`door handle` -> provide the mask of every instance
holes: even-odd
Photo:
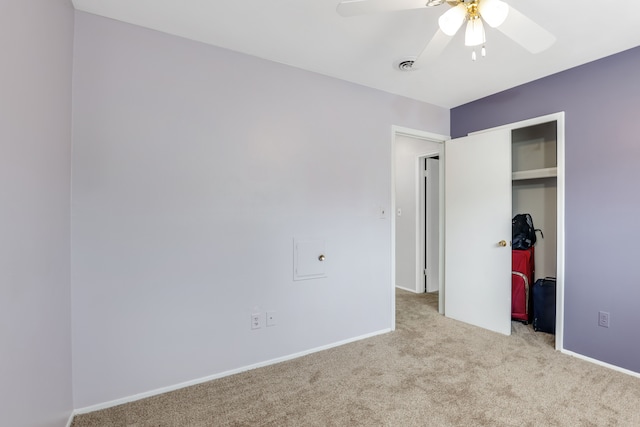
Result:
[[[502,247],[506,247],[507,246],[507,242],[504,240],[500,240],[502,241],[498,242],[498,246]]]

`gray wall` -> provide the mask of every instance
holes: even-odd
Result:
[[[448,134],[450,111],[293,68],[84,13],[76,13],[74,85],[73,218],[73,317],[74,399],[78,409],[238,369],[392,328],[391,218],[379,219],[379,207],[391,208],[391,125],[397,125],[443,134]],[[327,241],[327,278],[293,282],[293,237],[316,237]],[[250,331],[250,314],[255,311],[276,311],[277,326]]]
[[[640,242],[640,204],[637,187],[640,177],[638,163],[640,156],[638,106],[640,102],[640,85],[637,80],[640,67],[640,48],[635,48],[456,108],[451,111],[451,135],[456,137],[478,130],[560,111],[566,111],[566,165],[566,218],[565,349],[633,371],[640,372],[640,342],[638,336],[640,289],[636,268]],[[611,326],[607,329],[597,325],[599,310],[610,312]]]
[[[3,0],[0,9],[0,51],[3,57],[0,86],[0,426],[64,426],[72,412],[70,318],[70,205],[71,85],[73,10],[68,0]]]

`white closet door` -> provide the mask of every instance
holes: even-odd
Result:
[[[508,335],[511,331],[511,130],[497,130],[445,142],[445,316]],[[505,246],[499,244],[504,240]]]

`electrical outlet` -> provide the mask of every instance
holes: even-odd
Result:
[[[263,325],[263,318],[261,314],[262,313],[255,313],[251,315],[251,329],[258,329],[262,327]]]
[[[598,324],[599,326],[607,328],[609,327],[610,319],[610,313],[602,311],[599,312]]]
[[[266,325],[267,327],[276,325],[276,313],[273,311],[271,311],[266,313]]]

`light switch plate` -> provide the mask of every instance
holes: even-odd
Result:
[[[267,327],[276,325],[276,313],[273,311],[271,311],[266,313],[266,325]]]

